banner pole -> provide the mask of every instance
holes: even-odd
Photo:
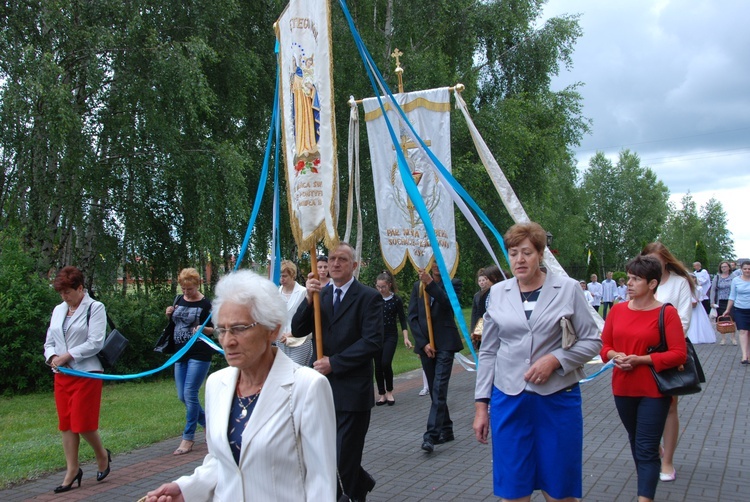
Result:
[[[318,361],[324,357],[323,351],[322,328],[322,324],[320,304],[320,296],[319,292],[314,292],[313,295],[314,319],[314,335],[316,347],[317,359]],[[312,271],[315,279],[320,279],[317,269],[317,258],[315,246],[314,245],[310,253],[310,259]]]
[[[435,349],[435,345],[433,328],[431,314],[430,301],[429,294],[426,292],[424,283],[420,284],[423,295],[425,307],[426,320],[428,328],[428,334],[429,344],[434,351]]]

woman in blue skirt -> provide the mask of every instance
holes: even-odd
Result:
[[[478,442],[486,444],[492,430],[494,494],[505,500],[529,501],[535,490],[541,490],[547,501],[559,500],[572,501],[582,496],[582,466],[583,424],[581,395],[578,382],[584,376],[583,365],[598,353],[602,344],[592,310],[575,279],[544,273],[541,266],[547,235],[539,224],[531,222],[512,226],[504,236],[514,278],[492,285],[485,316],[476,383],[474,432]],[[570,322],[574,336],[564,338],[561,323],[563,318]]]

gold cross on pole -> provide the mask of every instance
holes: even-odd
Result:
[[[399,51],[399,49],[395,48],[391,55],[391,57],[396,59],[396,67],[394,71],[397,75],[398,81],[398,87],[399,93],[404,93],[402,75],[404,70],[400,65],[400,56],[403,56],[403,52]]]

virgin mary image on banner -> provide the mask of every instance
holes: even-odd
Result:
[[[293,69],[290,79],[292,83],[292,115],[294,126],[296,160],[307,160],[318,152],[318,143],[320,135],[320,105],[316,88],[314,82],[314,54],[306,54],[304,48],[295,43],[294,47],[297,53],[292,56],[292,63]]]

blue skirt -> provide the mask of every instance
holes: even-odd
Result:
[[[511,500],[528,496],[535,490],[543,490],[553,498],[582,497],[582,466],[583,424],[581,395],[579,385],[547,396],[526,392],[513,396],[507,395],[493,387],[490,406],[490,420],[493,450],[493,479],[494,495]]]
[[[732,314],[738,330],[750,330],[750,309],[743,309],[735,307],[734,306]]]

